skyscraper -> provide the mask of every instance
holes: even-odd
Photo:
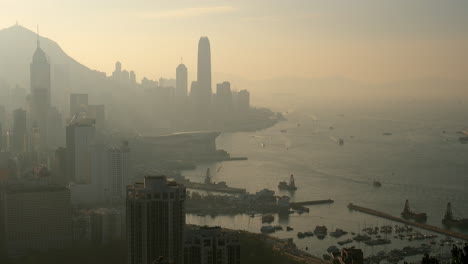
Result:
[[[50,73],[51,69],[45,52],[41,49],[39,39],[37,42],[37,47],[32,59],[32,62],[30,66],[31,101],[31,113],[32,123],[38,127],[40,132],[39,147],[43,150],[47,148],[47,122],[48,112],[51,105],[51,97],[50,93],[51,85],[51,77]]]
[[[77,114],[71,121],[66,130],[66,148],[67,152],[66,159],[67,174],[71,181],[82,184],[87,184],[91,183],[92,166],[91,162],[95,140],[95,131],[94,120],[81,117]]]
[[[187,77],[187,68],[183,63],[179,64],[176,70],[176,86],[175,93],[176,101],[181,100],[181,98],[185,98],[187,95],[188,78]]]
[[[12,146],[12,150],[18,153],[25,152],[26,150],[27,134],[26,115],[26,111],[22,109],[16,109],[13,113],[13,125]]]
[[[123,201],[125,193],[125,187],[129,182],[131,175],[131,168],[129,156],[130,154],[130,149],[128,145],[128,141],[125,141],[118,147],[108,149],[108,186],[107,190],[109,191],[110,201]]]
[[[198,106],[208,109],[211,102],[211,95],[212,91],[211,82],[211,58],[210,43],[208,37],[201,37],[199,41],[198,50],[197,77],[198,91],[199,95],[195,97],[199,100],[197,103]]]
[[[84,112],[87,110],[88,104],[88,94],[87,94],[74,93],[70,94],[70,118],[73,118],[73,115],[79,112]]]
[[[127,219],[126,224],[128,247],[128,264],[151,264],[160,257],[164,257],[169,259],[174,263],[183,263],[183,237],[185,222],[185,208],[186,188],[174,182],[168,182],[165,176],[146,176],[143,183],[137,183],[127,187],[126,198],[126,215]]]
[[[225,82],[217,84],[216,94],[214,98],[213,103],[215,110],[218,115],[223,118],[227,118],[227,114],[228,114],[232,107],[232,103],[233,99],[232,94],[231,87],[230,83],[225,81]]]
[[[0,235],[0,240],[4,239],[3,243],[7,252],[8,256],[13,257],[24,255],[31,251],[65,248],[71,246],[72,240],[72,209],[70,201],[70,191],[65,187],[54,185],[47,185],[29,184],[12,185],[8,186],[4,192],[0,192],[1,197],[0,202],[0,230],[5,233]]]

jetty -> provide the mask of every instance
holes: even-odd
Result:
[[[441,234],[460,239],[468,241],[468,235],[452,231],[423,223],[415,222],[396,217],[389,214],[385,213],[375,210],[359,206],[350,203],[348,206],[349,209],[354,210],[372,215],[383,218],[413,226],[423,229],[435,232]]]
[[[323,204],[334,203],[334,200],[330,199],[325,199],[327,200],[316,200],[312,201],[294,202],[290,203],[291,207],[299,206],[314,205]]]
[[[238,188],[230,187],[222,183],[218,184],[213,183],[213,184],[200,183],[187,181],[182,183],[186,186],[186,188],[206,191],[210,191],[222,193],[238,194],[242,193],[246,193],[246,189],[242,188]]]

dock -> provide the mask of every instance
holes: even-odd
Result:
[[[206,184],[187,181],[182,183],[186,186],[184,187],[186,187],[190,189],[194,189],[206,191],[210,191],[222,193],[238,194],[242,193],[246,193],[246,189],[242,188],[237,188],[226,186],[222,186],[215,184]]]
[[[294,202],[290,203],[291,207],[295,206],[299,206],[314,205],[323,204],[334,203],[334,200],[330,199],[325,199],[327,200],[318,200],[312,201]]]
[[[468,235],[456,232],[430,225],[422,223],[415,222],[396,217],[389,214],[385,213],[375,210],[359,206],[350,203],[347,208],[372,215],[383,218],[413,226],[423,229],[435,232],[441,234],[460,239],[468,241]]]

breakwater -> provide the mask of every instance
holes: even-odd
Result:
[[[468,235],[456,232],[430,225],[422,223],[415,222],[396,217],[389,214],[385,213],[375,210],[359,206],[350,203],[347,208],[354,210],[372,215],[388,219],[394,221],[417,227],[423,229],[435,232],[441,234],[468,241]]]

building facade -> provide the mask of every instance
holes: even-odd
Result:
[[[67,161],[66,165],[67,169],[67,174],[71,181],[81,184],[87,184],[91,183],[92,169],[92,161],[93,149],[95,142],[95,128],[93,119],[81,118],[77,115],[66,128],[66,139]]]
[[[41,150],[46,150],[47,146],[48,113],[51,106],[51,68],[45,52],[41,49],[39,39],[37,42],[37,47],[32,59],[30,67],[31,100],[30,110],[31,114],[32,125],[36,126],[40,131],[40,139],[39,146]]]
[[[1,228],[2,236],[7,255],[11,257],[21,256],[32,250],[39,251],[44,251],[50,249],[59,249],[71,246],[72,240],[72,209],[70,201],[70,191],[65,187],[54,185],[11,185],[1,192],[0,217]]]
[[[199,227],[201,228],[188,229],[185,234],[184,253],[184,264],[240,264],[240,243],[238,235],[234,233],[224,231],[219,227]]]
[[[108,156],[108,187],[109,197],[111,202],[118,202],[122,201],[125,197],[126,186],[129,182],[131,178],[130,149],[129,146],[128,141],[124,141],[119,147],[111,148],[107,150]]]
[[[184,244],[185,210],[186,188],[174,182],[167,181],[166,176],[146,176],[143,183],[138,183],[127,186],[126,209],[126,227],[128,247],[128,264],[151,264],[161,257],[165,257],[174,263],[183,263],[184,252],[183,247]]]

